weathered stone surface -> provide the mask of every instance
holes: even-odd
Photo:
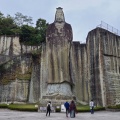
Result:
[[[69,83],[63,83],[61,84],[48,84],[47,89],[47,94],[49,95],[53,94],[51,95],[58,94],[62,95],[62,94],[66,96],[71,96],[72,94],[71,89]]]
[[[100,32],[98,28],[96,29],[95,29],[89,32],[87,38],[87,52],[88,60],[87,58],[88,62],[88,83],[90,87],[90,96],[89,94],[90,99],[95,99],[93,100],[97,103],[95,104],[102,105],[103,102],[104,104],[103,100],[104,102],[104,96],[102,96],[102,91],[103,91],[102,87],[104,83],[103,84],[103,79],[104,78],[100,77],[100,71],[103,71],[103,67],[102,69],[100,62],[103,58],[103,56],[101,59],[101,47],[104,48],[101,45],[101,43]]]
[[[34,103],[39,101],[40,95],[40,68],[39,59],[41,59],[37,56],[38,57],[34,57],[32,63],[32,71],[30,83],[29,90],[29,100],[27,100],[31,103]]]
[[[70,59],[70,72],[71,78],[74,84],[73,90],[73,94],[76,96],[77,100],[81,102],[81,101],[88,102],[88,92],[87,88],[88,88],[86,81],[87,83],[87,61],[86,50],[86,46],[85,44],[81,44],[78,42],[73,42],[71,46]]]
[[[106,91],[106,104],[109,105],[120,104],[120,65],[119,67],[120,63],[120,37],[116,35],[114,35],[114,34],[107,31],[102,32],[104,33],[103,36],[104,34],[103,44],[104,48],[103,52],[104,66],[105,73],[104,74],[105,76],[104,77],[105,81],[106,85],[105,83]]]
[[[120,41],[120,37],[106,30],[100,28],[96,28],[98,29],[95,29],[90,32],[89,32],[87,40],[88,56],[88,62],[89,66],[88,75],[90,79],[90,83],[91,95],[92,98],[96,99],[97,104],[103,104],[103,106],[107,105],[111,105],[111,104],[115,105],[116,104],[120,104],[119,100],[120,98],[119,94],[120,90],[119,88],[120,84],[120,80],[119,78],[120,74],[119,69],[119,64],[120,60],[119,55],[120,49],[119,51],[120,46],[119,41]]]
[[[28,98],[26,97],[28,97],[28,93],[29,81],[24,80],[20,81],[22,80],[16,80],[13,82],[11,82],[6,85],[0,85],[0,95],[1,93],[0,97],[0,101],[3,102],[14,102],[12,103],[17,102],[26,102]]]
[[[46,37],[46,41],[47,43],[50,42],[53,44],[58,45],[56,44],[62,45],[58,43],[60,42],[71,41],[72,41],[73,38],[71,25],[65,22],[65,19],[64,14],[61,7],[58,7],[56,11],[55,18],[55,19],[54,23],[50,24],[48,27]]]
[[[46,61],[45,65],[47,65],[45,69],[47,75],[46,80],[47,78],[46,84],[47,82],[46,94],[54,94],[67,95],[67,92],[65,91],[67,90],[68,91],[68,95],[70,96],[72,95],[71,84],[73,83],[70,74],[70,61],[69,63],[70,55],[70,49],[72,38],[72,30],[71,25],[65,22],[64,15],[62,9],[63,8],[57,8],[56,15],[55,14],[55,19],[54,23],[50,24],[48,27],[47,33],[46,36],[46,51],[45,63]],[[64,83],[62,82],[66,82],[67,84]],[[43,72],[42,75],[43,76],[44,76]],[[40,81],[45,81],[43,80],[42,80]],[[61,87],[58,87],[59,86]],[[66,90],[65,89],[66,88]]]
[[[28,95],[29,91],[28,93],[29,87],[29,81],[31,77],[31,65],[32,61],[31,60],[31,56],[29,55],[24,56],[23,54],[23,56],[19,55],[15,56],[14,54],[14,56],[4,55],[4,58],[9,58],[7,59],[3,60],[3,56],[2,54],[1,58],[3,61],[0,66],[0,101],[3,102],[9,102],[7,101],[14,102],[21,102],[25,101],[24,102],[28,101]]]
[[[65,99],[69,101],[74,98],[78,102],[86,104],[91,100],[89,99],[94,99],[96,105],[101,105],[103,106],[120,104],[120,37],[108,31],[101,28],[97,28],[89,32],[87,37],[86,44],[81,44],[78,42],[72,42],[72,30],[71,25],[65,22],[64,15],[61,8],[57,8],[57,10],[54,23],[50,24],[47,31],[46,44],[42,44],[41,49],[41,53],[37,55],[32,55],[33,51],[39,50],[40,46],[26,46],[19,43],[19,38],[17,37],[1,36],[0,39],[0,101],[3,102],[8,101],[15,102],[15,101],[19,102],[21,101],[34,103],[39,101],[40,102],[46,102],[51,99],[55,104],[65,102]]]

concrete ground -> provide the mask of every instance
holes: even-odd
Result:
[[[15,111],[4,109],[0,109],[0,120],[68,120],[72,119],[77,120],[120,120],[120,112],[113,112],[103,111],[95,112],[94,114],[86,113],[77,113],[75,118],[72,118],[68,117],[68,119],[65,115],[65,113],[51,113],[51,114],[50,118],[48,115],[46,118],[45,113],[31,112],[25,112]]]

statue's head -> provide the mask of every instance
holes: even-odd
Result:
[[[56,8],[55,21],[56,22],[65,22],[64,14],[62,9],[63,8],[60,7]]]

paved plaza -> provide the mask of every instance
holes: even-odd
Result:
[[[103,111],[95,112],[95,114],[85,113],[80,113],[76,114],[76,118],[69,118],[71,117],[66,118],[65,113],[51,113],[51,114],[50,118],[48,115],[46,118],[45,113],[31,112],[25,112],[15,111],[4,109],[0,109],[0,120],[68,120],[72,119],[77,120],[120,120],[120,112],[113,112]]]

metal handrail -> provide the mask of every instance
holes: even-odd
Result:
[[[120,36],[120,31],[117,29],[106,23],[102,21],[101,20],[101,24],[96,27],[99,27],[105,29],[119,36]]]

